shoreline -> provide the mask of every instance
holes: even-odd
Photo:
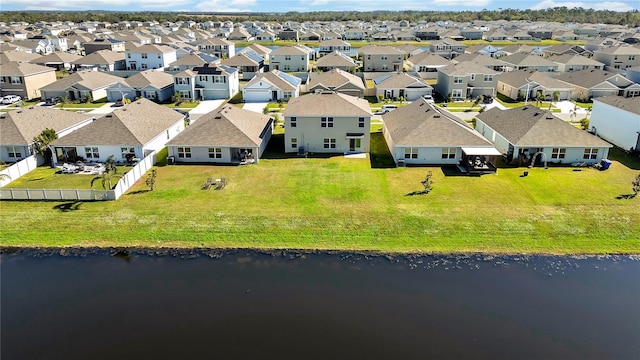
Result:
[[[132,255],[151,256],[168,256],[190,258],[207,257],[217,259],[227,256],[237,255],[241,253],[248,255],[263,255],[293,259],[302,258],[308,255],[361,256],[366,259],[371,258],[385,258],[389,260],[396,258],[440,257],[470,258],[519,257],[525,258],[534,257],[564,257],[576,259],[592,258],[625,257],[640,261],[640,252],[636,253],[570,253],[534,252],[528,253],[504,252],[400,252],[371,250],[323,249],[261,248],[230,248],[186,247],[151,247],[133,246],[129,247],[115,246],[79,246],[59,247],[53,246],[49,247],[41,246],[0,246],[0,255],[29,254],[33,256],[69,256],[106,255],[117,257],[128,257]]]

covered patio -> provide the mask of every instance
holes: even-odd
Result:
[[[462,158],[460,162],[457,166],[462,173],[473,175],[492,174],[497,172],[496,166],[494,165],[496,161],[501,154],[498,150],[492,147],[462,147]]]

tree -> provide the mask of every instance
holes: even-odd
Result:
[[[552,97],[553,95],[553,102],[557,102],[556,103],[560,100],[560,95],[559,91],[554,91]]]
[[[590,121],[588,118],[583,118],[580,122],[582,130],[587,130],[589,129]]]
[[[640,191],[640,174],[638,174],[634,180],[632,182],[633,188],[632,188],[634,195],[633,195],[634,197],[637,196]]]
[[[544,99],[544,94],[543,96],[542,91],[538,90],[536,93],[536,106],[538,106],[539,107]]]
[[[105,169],[102,175],[94,177],[91,182],[91,188],[93,188],[94,183],[98,180],[100,180],[102,185],[103,189],[107,190],[113,187],[112,183],[115,179],[123,177],[117,173],[117,168],[115,165],[115,156],[111,155],[107,160],[104,165]]]
[[[156,177],[157,173],[156,169],[152,169],[150,173],[145,181],[145,183],[149,188],[150,191],[153,191],[155,189]]]
[[[479,105],[482,99],[482,98],[483,97],[479,96],[475,98],[474,102],[473,102],[471,107],[472,109],[476,106]]]
[[[88,92],[86,96],[85,102],[88,103],[89,103],[93,102],[93,98],[91,92]]]
[[[424,187],[423,194],[428,194],[432,189],[432,187],[433,181],[431,180],[432,176],[432,171],[428,171],[428,172],[424,180],[421,182]]]
[[[48,145],[58,138],[56,131],[50,128],[46,128],[37,136],[33,138],[33,148],[35,152],[43,157],[47,162],[51,162],[51,153]]]
[[[181,103],[182,99],[182,97],[181,92],[177,91],[174,93],[174,97],[176,104],[177,104]]]

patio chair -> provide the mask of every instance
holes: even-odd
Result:
[[[208,177],[206,181],[201,187],[202,190],[207,190],[211,187],[213,182],[211,177]]]

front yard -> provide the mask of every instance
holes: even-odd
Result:
[[[118,201],[73,204],[46,202],[3,202],[0,214],[4,245],[43,246],[115,246],[222,247],[375,250],[398,252],[568,253],[640,253],[640,199],[618,200],[616,196],[631,192],[631,182],[640,168],[640,164],[623,156],[614,162],[610,170],[600,172],[591,168],[579,169],[559,167],[529,169],[529,176],[521,177],[523,168],[501,168],[497,174],[478,177],[458,176],[452,168],[429,167],[386,168],[372,165],[370,158],[346,158],[342,155],[303,158],[281,154],[282,135],[273,138],[269,151],[259,164],[242,166],[185,165],[159,166],[155,191],[148,192],[142,180]],[[434,189],[429,195],[409,196],[422,188],[421,182],[428,171],[433,171]],[[224,190],[200,190],[207,177],[228,179]],[[372,144],[376,164],[384,163],[386,148]],[[381,142],[381,134],[374,134],[374,143]],[[93,224],[91,233],[85,232],[86,224]]]

